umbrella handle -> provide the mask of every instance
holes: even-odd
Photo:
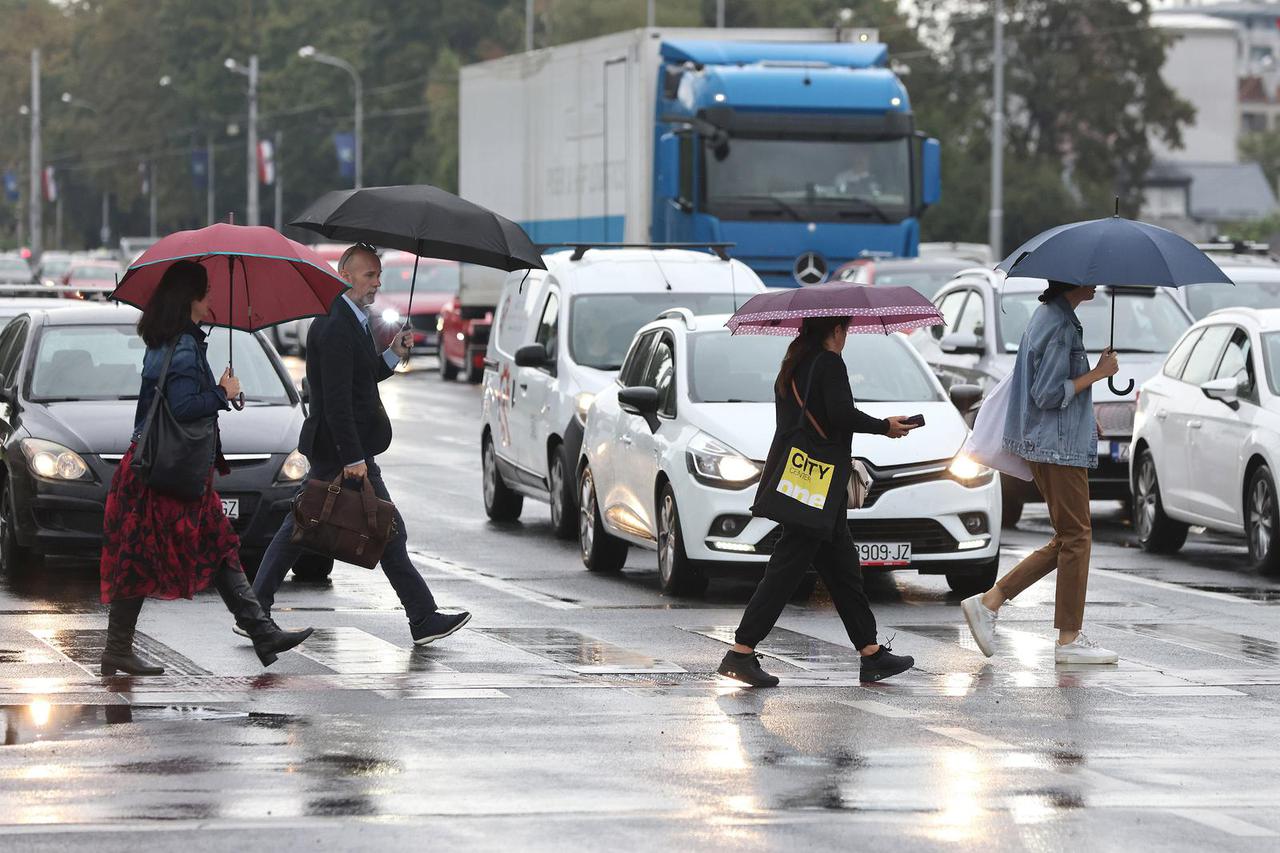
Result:
[[[245,407],[245,396],[242,390],[236,397],[231,399],[228,401],[233,408],[238,411],[242,411]]]
[[[1133,389],[1135,385],[1135,381],[1129,378],[1127,386],[1123,389],[1117,388],[1114,376],[1111,377],[1108,377],[1108,385],[1112,393],[1121,396],[1129,394]]]

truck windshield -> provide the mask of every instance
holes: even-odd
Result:
[[[577,364],[602,370],[616,370],[620,368],[636,332],[662,312],[673,307],[686,307],[696,315],[730,313],[736,308],[733,293],[694,294],[671,292],[658,293],[585,295],[574,298],[571,303],[569,347],[570,355]],[[746,298],[739,297],[738,304]]]
[[[1120,353],[1166,353],[1191,324],[1171,296],[1157,289],[1145,289],[1136,292],[1126,291],[1116,296],[1115,327],[1116,350]],[[1034,310],[1039,307],[1039,292],[1025,291],[1005,294],[1001,297],[1001,315],[998,319],[1005,352],[1016,352]],[[1106,347],[1110,339],[1111,305],[1112,295],[1100,287],[1092,300],[1082,303],[1075,311],[1082,325],[1085,348],[1091,352],[1099,352]]]
[[[706,210],[721,217],[738,219],[849,220],[897,222],[910,213],[911,184],[908,140],[842,141],[732,138],[723,160],[710,151],[706,155]]]

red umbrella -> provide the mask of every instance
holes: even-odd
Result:
[[[726,324],[734,334],[797,336],[804,319],[811,317],[851,317],[849,332],[886,334],[945,323],[939,311],[927,298],[911,287],[868,286],[843,283],[828,283],[755,295],[737,310]]]
[[[250,332],[281,323],[327,313],[332,302],[348,286],[317,253],[266,226],[240,226],[220,223],[201,229],[173,233],[159,240],[132,264],[109,298],[144,309],[169,266],[177,260],[195,260],[207,269],[215,314],[211,324]]]

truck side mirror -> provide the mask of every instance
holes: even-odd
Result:
[[[518,367],[541,368],[546,366],[551,362],[544,344],[535,343],[520,347],[515,354],[515,362]]]
[[[674,133],[665,133],[658,140],[657,160],[657,190],[659,195],[666,200],[673,202],[678,201],[679,189],[680,161],[680,149],[678,136]]]
[[[939,140],[932,138],[928,138],[923,141],[921,153],[922,157],[922,186],[921,203],[924,208],[939,203],[941,193],[941,150]]]

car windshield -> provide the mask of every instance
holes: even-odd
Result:
[[[774,381],[791,338],[743,335],[733,337],[726,331],[690,335],[690,398],[697,402],[774,402]],[[843,355],[854,396],[859,402],[902,402],[935,401],[941,398],[928,373],[913,354],[908,343],[897,335],[854,334],[849,336]]]
[[[686,307],[695,314],[729,313],[735,309],[735,297],[730,293],[698,294],[667,292],[637,294],[602,294],[578,296],[571,301],[569,351],[576,364],[603,370],[619,370],[637,330],[666,310],[675,307]]]
[[[34,401],[136,399],[140,390],[141,368],[145,345],[132,325],[78,325],[46,327],[40,335],[29,387],[29,397]],[[237,331],[235,335],[235,371],[247,400],[260,403],[285,404],[290,402],[288,391],[270,358],[258,340],[246,333]],[[209,337],[208,358],[217,376],[227,363],[228,329],[214,329]]]
[[[73,280],[112,280],[117,272],[117,268],[113,266],[93,265],[75,266],[71,268],[70,277]]]
[[[1213,311],[1228,307],[1270,308],[1280,305],[1280,277],[1269,277],[1264,280],[1250,278],[1244,275],[1232,276],[1236,286],[1221,284],[1198,284],[1184,288],[1188,308],[1196,319],[1200,319]]]
[[[460,273],[458,264],[429,261],[419,264],[414,292],[456,293],[459,289]],[[409,293],[413,274],[413,263],[401,263],[397,262],[383,267],[381,278],[382,291],[390,293]]]
[[[20,258],[0,258],[0,276],[12,279],[30,279],[31,275],[30,268],[26,262]]]
[[[1119,293],[1116,304],[1114,341],[1118,353],[1167,353],[1191,323],[1170,295],[1157,289],[1132,289]],[[1003,293],[1001,300],[1000,332],[1005,352],[1016,352],[1034,310],[1039,307],[1038,291]],[[1082,325],[1085,348],[1091,352],[1101,352],[1111,340],[1111,294],[1100,287],[1092,300],[1082,303],[1075,311]]]
[[[912,287],[927,298],[931,300],[938,291],[953,278],[955,273],[962,267],[958,267],[954,269],[933,270],[876,271],[873,282],[877,286],[908,286]]]
[[[707,211],[731,218],[743,219],[899,221],[909,213],[911,180],[908,141],[903,138],[878,141],[769,139],[732,138],[722,160],[710,149],[705,156]]]
[[[73,263],[71,259],[67,258],[42,259],[41,270],[42,277],[53,278],[60,277],[66,273]]]

